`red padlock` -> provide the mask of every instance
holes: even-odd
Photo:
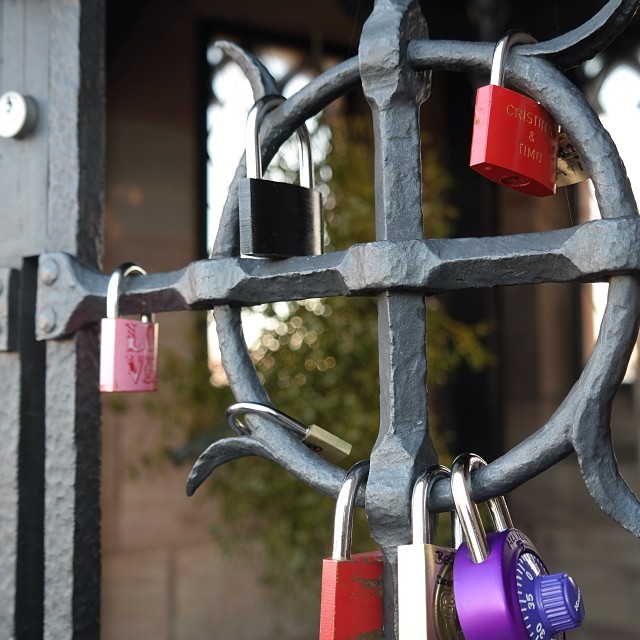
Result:
[[[505,58],[511,46],[520,43],[536,43],[535,39],[528,34],[520,32],[507,33],[497,44],[494,52],[490,84],[477,89],[470,160],[470,167],[495,182],[524,193],[535,196],[548,196],[555,194],[558,148],[559,126],[550,114],[536,101],[503,86]]]
[[[358,489],[368,476],[369,461],[361,461],[353,466],[347,473],[337,499],[334,532],[332,557],[323,561],[321,606],[319,640],[353,640],[366,637],[371,640],[383,640],[382,593],[382,578],[383,564],[381,550],[351,555],[351,547],[353,516]]]
[[[155,391],[157,387],[157,355],[158,325],[154,322],[151,314],[144,315],[139,319],[119,318],[118,300],[122,278],[134,274],[147,274],[142,268],[135,264],[127,263],[119,267],[111,276],[108,284],[106,305],[107,317],[101,320],[100,378],[100,391],[109,392],[130,392]]]

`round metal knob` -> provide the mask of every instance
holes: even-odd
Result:
[[[37,118],[37,107],[35,101],[31,98],[14,91],[10,91],[3,94],[0,98],[0,137],[7,138],[17,138],[25,136],[33,130],[35,126]]]
[[[555,574],[538,576],[535,581],[534,591],[539,604],[538,612],[541,618],[546,618],[546,627],[554,634],[576,628],[581,625],[585,615],[584,606],[580,591],[573,579],[563,572]]]

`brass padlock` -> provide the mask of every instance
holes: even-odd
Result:
[[[415,483],[412,498],[412,544],[398,546],[398,591],[399,613],[399,640],[463,640],[462,632],[457,618],[453,587],[453,564],[457,547],[462,541],[462,534],[456,514],[452,513],[452,528],[453,548],[435,545],[436,514],[429,514],[427,507],[430,492],[436,481],[442,478],[450,478],[451,472],[445,466],[435,465],[422,474]]]
[[[335,463],[339,462],[350,454],[352,445],[317,425],[306,426],[293,418],[269,405],[252,402],[242,402],[231,405],[226,411],[226,418],[229,425],[237,434],[245,435],[251,432],[241,420],[241,416],[251,413],[269,418],[293,432],[303,443],[328,461]]]
[[[260,126],[265,115],[285,101],[282,96],[269,95],[257,101],[249,112],[246,131],[246,159],[247,177],[239,182],[239,215],[240,251],[243,256],[282,258],[297,256],[320,255],[323,251],[323,227],[321,195],[314,187],[314,171],[309,133],[305,125],[301,125],[296,131],[299,147],[300,169],[300,185],[264,180],[262,162],[260,136]]]
[[[561,130],[559,135],[558,158],[556,173],[556,184],[560,187],[572,185],[583,181],[589,178],[589,174],[584,162],[575,147],[566,133]]]

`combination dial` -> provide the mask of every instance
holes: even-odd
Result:
[[[584,607],[580,591],[573,579],[564,573],[553,574],[549,575],[543,563],[537,555],[529,551],[519,554],[516,566],[516,594],[528,637],[532,640],[558,640],[562,637],[561,632],[579,627],[584,618]]]

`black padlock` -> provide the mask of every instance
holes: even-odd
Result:
[[[264,116],[284,101],[284,97],[270,95],[258,100],[248,114],[246,134],[246,155],[247,177],[239,182],[239,215],[240,249],[242,255],[257,257],[284,258],[288,257],[318,255],[323,253],[323,225],[320,193],[314,189],[314,171],[312,159],[310,136],[304,123],[297,130],[300,161],[300,185],[276,182],[262,179],[263,172],[259,131]]]

